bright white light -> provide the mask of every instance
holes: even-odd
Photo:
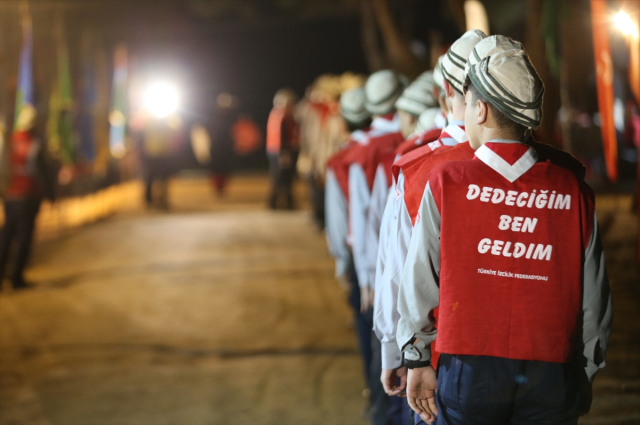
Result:
[[[158,82],[149,86],[145,92],[144,101],[145,106],[151,113],[160,118],[166,117],[176,111],[178,107],[178,93],[176,88],[170,84],[162,82]]]
[[[628,14],[625,11],[621,11],[615,15],[614,20],[615,25],[624,35],[638,37],[638,28],[634,22]]]

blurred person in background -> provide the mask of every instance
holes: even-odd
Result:
[[[234,150],[237,155],[241,156],[250,154],[259,149],[263,139],[263,135],[255,122],[248,115],[241,115],[234,124],[231,131],[234,141]]]
[[[345,124],[340,114],[338,100],[343,90],[343,77],[334,75],[323,75],[317,79],[307,91],[305,98],[298,104],[296,116],[300,125],[300,156],[298,162],[298,173],[307,177],[309,183],[310,195],[314,221],[321,231],[325,226],[324,202],[326,163],[329,159],[349,137]]]
[[[240,106],[239,99],[232,95],[227,93],[222,93],[217,98],[215,115],[212,117],[211,134],[211,156],[210,166],[212,187],[218,197],[223,196],[228,181],[228,177],[231,171],[234,154],[234,142],[232,133],[232,129],[238,117],[238,110]]]
[[[158,208],[166,210],[169,208],[168,191],[168,181],[175,167],[173,154],[178,151],[182,138],[183,124],[182,119],[175,113],[165,117],[158,117],[150,114],[147,118],[142,132],[141,157],[145,187],[145,201],[149,208]]]
[[[0,236],[0,283],[4,279],[6,266],[8,262],[13,242],[17,245],[13,265],[11,281],[14,289],[22,289],[30,286],[25,282],[24,273],[28,260],[33,238],[36,218],[43,198],[54,200],[55,196],[55,179],[50,171],[42,142],[37,135],[36,126],[37,112],[33,106],[29,105],[23,107],[18,117],[10,145],[8,186],[3,194],[5,215],[5,223]]]
[[[271,191],[268,200],[268,207],[276,210],[283,202],[286,209],[294,209],[293,182],[295,175],[297,159],[299,150],[298,139],[298,125],[294,117],[294,110],[296,99],[295,93],[291,89],[285,88],[277,92],[273,101],[273,108],[269,116],[267,127],[267,136],[266,149],[270,167]]]

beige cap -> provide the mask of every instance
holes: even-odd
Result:
[[[515,49],[502,52],[498,52],[481,60],[481,61],[470,67],[468,76],[471,82],[484,98],[510,119],[529,128],[536,129],[542,120],[542,105],[544,90],[544,85],[530,61],[526,53],[522,50]]]
[[[366,108],[371,114],[378,115],[384,115],[394,111],[395,103],[398,98],[402,93],[405,87],[402,77],[390,70],[382,70],[374,73],[368,78],[365,86]]]
[[[510,50],[524,50],[523,44],[503,35],[493,35],[484,39],[476,44],[468,58],[465,68],[464,78],[466,79],[468,73],[469,67],[475,64],[486,57],[494,54],[495,53]]]
[[[438,106],[438,101],[433,94],[433,81],[431,73],[427,75],[423,74],[419,77],[407,88],[403,92],[396,102],[396,108],[418,116],[423,112],[429,108]]]
[[[445,56],[446,55],[441,55],[438,59],[436,66],[434,68],[433,72],[433,76],[434,82],[436,85],[441,91],[444,90],[444,77],[442,71],[442,64],[444,60]]]
[[[372,116],[365,107],[365,92],[363,87],[357,87],[350,90],[345,91],[340,98],[340,107],[341,113],[345,120],[353,124],[361,124]]]
[[[454,42],[445,55],[442,65],[442,71],[444,79],[459,93],[462,94],[463,90],[465,65],[472,50],[478,42],[487,37],[485,33],[479,30],[476,29],[465,32],[460,38]]]
[[[426,110],[419,116],[417,124],[416,123],[415,133],[420,133],[425,132],[432,129],[436,127],[436,118],[441,112],[440,107],[436,108],[430,108]]]

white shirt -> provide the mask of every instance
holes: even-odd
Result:
[[[390,191],[380,229],[378,256],[376,264],[375,283],[374,316],[374,329],[382,345],[382,369],[394,369],[402,365],[402,359],[396,341],[397,324],[400,317],[398,313],[397,304],[398,291],[413,230],[413,225],[404,198],[404,175],[400,169],[398,180]],[[454,121],[442,131],[454,135],[458,138],[440,138],[442,144],[451,146],[466,141],[466,135],[457,131],[464,123],[460,121]]]
[[[404,175],[400,172],[397,183],[393,185],[389,192],[380,227],[379,244],[376,267],[374,310],[374,331],[381,342],[382,350],[382,369],[394,369],[402,366],[402,357],[401,352],[396,342],[397,325],[400,317],[397,310],[397,301],[399,285],[412,231],[412,223],[404,199]]]
[[[374,282],[370,282],[369,271],[367,264],[367,237],[366,237],[370,203],[372,198],[371,193],[364,170],[360,164],[354,162],[349,169],[349,225],[350,231],[349,242],[352,249],[354,265],[356,270],[360,287],[372,287]],[[387,134],[395,133],[400,131],[399,117],[395,114],[392,120],[379,117],[373,120],[371,129],[368,133],[368,137],[378,137]]]
[[[385,172],[384,165],[380,164],[377,169],[373,185],[365,232],[366,264],[368,279],[368,286],[374,290],[377,257],[378,253],[380,227],[389,191],[390,184],[387,180],[387,173]]]
[[[336,277],[344,276],[348,271],[349,265],[351,258],[351,253],[347,243],[348,228],[347,223],[347,216],[348,216],[346,200],[333,170],[327,168],[325,184],[325,233],[330,253],[334,257],[336,262],[335,273]]]

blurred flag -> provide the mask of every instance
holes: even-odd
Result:
[[[114,157],[118,158],[123,157],[126,151],[125,136],[127,109],[127,78],[128,74],[127,65],[127,51],[125,46],[121,44],[115,49],[114,64],[114,71],[111,106],[109,116],[110,128],[109,145],[111,153]]]
[[[82,35],[82,66],[83,70],[81,107],[79,117],[79,132],[80,136],[78,149],[82,159],[88,162],[93,162],[96,154],[95,143],[95,126],[94,126],[97,98],[96,81],[93,52],[93,39],[91,31],[85,30]]]
[[[98,175],[105,175],[107,171],[109,161],[111,157],[109,150],[109,136],[110,126],[108,118],[109,114],[110,82],[108,55],[104,48],[98,47],[95,54],[95,66],[96,88],[96,112],[94,117],[96,144],[96,156],[94,164],[94,172]],[[96,44],[101,47],[102,44],[99,38]]]
[[[560,30],[561,20],[566,18],[569,12],[569,6],[568,2],[553,0],[544,0],[542,7],[541,13],[540,34],[545,42],[545,51],[550,73],[557,81],[560,77],[560,71],[561,67],[560,62]]]
[[[633,0],[627,0],[623,5],[624,10],[628,13],[632,23],[635,27],[635,31],[632,31],[628,38],[630,54],[629,67],[629,80],[637,105],[640,106],[640,22],[640,2]]]
[[[50,106],[48,127],[49,145],[49,149],[51,153],[59,158],[64,166],[71,166],[74,162],[74,153],[73,102],[69,60],[67,47],[64,33],[62,16],[59,16],[55,29],[57,64],[57,81],[55,82],[50,101]]]
[[[15,111],[14,127],[23,108],[27,104],[34,105],[34,100],[32,54],[33,50],[32,25],[31,17],[27,8],[25,7],[21,10],[22,18],[23,44],[20,56]]]
[[[613,91],[613,69],[608,36],[608,27],[610,20],[606,0],[591,0],[592,27],[593,31],[594,53],[599,111],[601,120],[601,129],[605,162],[608,177],[611,182],[617,181],[618,175],[617,163],[618,159],[616,132],[613,113],[614,106]]]

